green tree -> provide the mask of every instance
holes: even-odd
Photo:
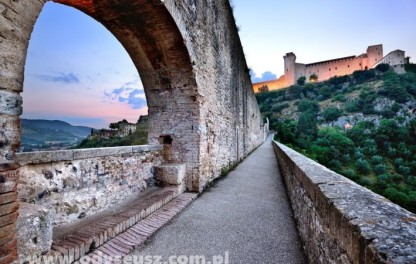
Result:
[[[311,82],[317,82],[318,80],[318,75],[315,73],[314,73],[310,75],[309,80]]]
[[[379,127],[377,130],[377,136],[381,135],[386,137],[389,141],[394,142],[398,142],[402,141],[406,139],[408,135],[408,131],[405,127],[400,127],[395,119],[382,119],[380,123]],[[376,136],[376,140],[377,142],[377,138]]]
[[[390,65],[386,63],[380,63],[382,64],[378,64],[376,67],[376,71],[377,70],[383,73],[388,71],[390,69]]]
[[[276,130],[276,134],[275,138],[279,141],[286,144],[291,144],[295,143],[296,136],[297,130],[297,122],[293,120],[285,120],[281,122],[278,122],[274,128]]]
[[[386,172],[387,170],[387,166],[383,164],[379,164],[374,167],[374,172],[378,175],[380,175]]]
[[[350,153],[354,149],[354,145],[353,141],[346,136],[346,135],[340,128],[336,127],[325,127],[320,129],[318,133],[318,137],[316,141],[318,145],[325,146],[329,146],[333,147],[339,151],[341,153],[345,154]]]
[[[310,137],[314,138],[316,135],[318,130],[317,128],[317,124],[316,113],[312,111],[305,111],[307,112],[303,112],[299,115],[298,126],[298,131],[302,131],[300,132],[305,135],[309,138]]]
[[[319,90],[319,94],[320,100],[324,100],[330,98],[332,94],[332,91],[331,87],[327,85],[323,85]]]
[[[325,121],[329,122],[337,120],[341,115],[342,113],[338,108],[334,107],[330,107],[326,109],[325,110],[322,115]]]
[[[293,85],[288,88],[288,93],[293,97],[291,98],[298,99],[302,98],[303,94],[303,86],[295,84],[296,85]]]
[[[370,165],[366,160],[362,159],[358,159],[356,162],[357,171],[358,171],[364,175],[366,175],[370,173],[371,169]]]
[[[110,129],[119,129],[121,123],[122,124],[126,124],[129,122],[125,119],[122,120],[115,123],[110,123],[109,126]]]
[[[319,111],[320,110],[319,105],[316,101],[311,100],[307,99],[303,99],[298,102],[298,108],[297,106],[298,111],[302,113],[307,112],[309,112],[317,114]]]
[[[269,92],[269,90],[268,85],[264,85],[259,88],[259,92],[262,93]]]
[[[297,83],[299,85],[304,85],[306,81],[306,77],[304,76],[302,76],[298,78]]]

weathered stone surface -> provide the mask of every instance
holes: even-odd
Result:
[[[28,257],[36,256],[45,253],[49,251],[52,243],[52,221],[50,213],[48,210],[41,206],[33,204],[21,203],[19,217],[16,226],[17,231],[18,251],[21,262]]]
[[[68,161],[73,160],[74,154],[75,153],[71,150],[64,150],[60,151],[47,151],[31,152],[27,152],[19,153],[16,155],[19,163],[21,165],[33,164],[46,163],[58,161]]]
[[[126,147],[102,148],[88,149],[73,150],[73,159],[82,159],[94,157],[103,157],[107,156],[118,155],[128,153],[132,153],[132,149],[131,145]]]
[[[12,170],[16,169],[16,161],[14,151],[19,147],[20,141],[20,121],[18,117],[12,117],[5,115],[0,115],[0,149],[2,150],[0,156],[0,172],[5,171]]]
[[[261,115],[253,92],[248,69],[230,5],[229,0],[205,1],[173,0],[157,1],[140,0],[128,1],[105,0],[101,1],[54,0],[56,2],[76,8],[91,16],[110,30],[127,50],[140,74],[146,94],[149,111],[149,143],[154,144],[165,144],[163,156],[170,162],[186,163],[186,185],[189,190],[200,191],[211,181],[220,176],[221,170],[235,165],[263,141]],[[21,99],[18,93],[22,91],[25,60],[30,37],[37,17],[46,1],[15,1],[8,0],[0,2],[0,111],[0,140],[0,171],[17,170],[15,152],[20,142],[20,126],[18,117],[21,113]],[[84,202],[87,192],[93,193],[97,191],[94,186],[107,186],[103,178],[111,178],[107,173],[110,167],[124,162],[112,160],[106,156],[88,163],[75,163],[78,172],[71,176],[62,176],[72,161],[50,166],[51,171],[33,167],[35,182],[41,179],[47,183],[29,185],[27,180],[22,181],[23,185],[29,186],[27,195],[42,199],[55,196],[64,184],[56,181],[65,179],[66,185],[86,191],[83,195],[81,191],[79,195]],[[94,207],[95,201],[99,201],[100,207],[118,197],[134,192],[136,187],[124,188],[134,176],[138,166],[131,154],[123,154],[131,169],[122,171],[129,176],[114,176],[111,186],[114,190],[114,195],[91,198],[87,204]],[[94,151],[81,151],[74,155],[75,160],[85,158]],[[76,211],[73,201],[67,206]],[[164,138],[172,138],[169,142],[159,142]],[[62,196],[58,195],[55,201],[62,201]],[[123,187],[114,185],[118,180]],[[44,157],[55,163],[52,157]],[[141,182],[131,186],[142,186]],[[73,195],[69,195],[71,201],[75,199]],[[16,252],[10,252],[9,256],[14,256]],[[26,168],[22,175],[31,170]],[[147,176],[139,177],[140,182]],[[85,209],[77,202],[78,208]],[[116,157],[121,154],[112,152]]]
[[[90,215],[116,204],[145,189],[154,182],[153,167],[162,163],[161,151],[148,151],[154,147],[149,146],[144,148],[146,152],[132,152],[132,147],[123,147],[95,149],[86,151],[75,150],[33,153],[34,162],[30,162],[28,154],[18,154],[19,160],[23,155],[23,165],[20,169],[20,183],[18,187],[20,201],[35,203],[43,206],[51,212],[53,225],[62,224],[78,218],[81,214]],[[67,159],[71,156],[75,157],[67,162]],[[160,145],[154,149],[161,149]],[[76,160],[75,156],[82,157]],[[57,157],[63,158],[61,162]],[[54,158],[52,153],[57,153]]]
[[[15,115],[21,115],[22,113],[22,100],[21,96],[15,93],[10,92],[2,90],[0,90],[0,114]]]
[[[37,164],[43,164],[52,162],[65,161],[70,161],[80,159],[84,159],[101,157],[117,155],[125,154],[138,153],[142,153],[156,151],[160,151],[163,149],[162,145],[137,145],[139,146],[118,147],[89,149],[71,150],[46,151],[32,152],[16,153],[17,160],[20,165]]]
[[[17,190],[17,182],[15,181],[7,181],[5,182],[1,182],[0,185],[0,193],[5,193],[12,192]]]
[[[22,91],[23,87],[23,79],[24,67],[21,67],[25,64],[26,56],[27,46],[34,24],[43,5],[44,1],[40,0],[41,1],[0,1],[0,8],[1,12],[0,19],[0,43],[1,47],[0,52],[0,65],[1,69],[0,74],[0,89],[6,89],[18,92]]]
[[[156,180],[160,181],[168,185],[179,185],[183,183],[186,175],[186,164],[160,164],[162,165],[155,166],[155,176]]]
[[[132,146],[132,152],[135,153],[140,153],[154,151],[159,151],[163,150],[163,146],[161,145],[140,145],[136,146]]]
[[[300,234],[304,242],[307,255],[311,263],[416,263],[416,215],[392,203],[383,197],[378,195],[296,152],[279,143],[273,143],[285,181]]]

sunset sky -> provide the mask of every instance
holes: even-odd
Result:
[[[86,125],[98,128],[107,127],[109,123],[125,118],[132,122],[136,122],[140,115],[148,113],[142,85],[136,69],[120,43],[100,24],[82,13],[72,8],[48,2],[40,15],[31,39],[26,64],[24,90],[24,118],[41,119],[56,119],[63,120],[75,125]],[[364,53],[368,45],[383,44],[385,55],[392,50],[399,49],[406,51],[406,55],[416,59],[416,17],[413,13],[416,9],[416,0],[341,0],[337,1],[323,0],[312,1],[308,0],[278,1],[274,0],[233,0],[236,18],[249,67],[253,69],[252,80],[257,81],[278,77],[283,73],[283,55],[288,52],[296,52],[298,62],[306,63]]]

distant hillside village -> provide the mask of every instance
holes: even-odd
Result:
[[[137,123],[129,123],[127,120],[123,119],[123,120],[116,123],[111,123],[109,126],[110,129],[91,130],[91,135],[87,138],[90,139],[108,139],[118,137],[125,137],[134,133],[135,133],[139,125],[146,123],[147,123],[148,116],[140,116],[140,117]]]
[[[305,77],[307,82],[317,82],[324,81],[336,76],[351,75],[354,71],[371,69],[382,63],[388,64],[398,73],[405,73],[404,65],[409,63],[409,57],[405,57],[405,51],[399,49],[391,52],[383,57],[383,48],[382,44],[367,47],[367,52],[357,56],[351,56],[306,64],[296,62],[296,55],[292,52],[287,53],[284,57],[284,63],[285,73],[278,79],[253,84],[253,88],[256,93],[261,92],[275,90],[291,86],[295,84],[300,77]]]

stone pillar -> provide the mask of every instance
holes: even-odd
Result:
[[[20,143],[20,121],[19,116],[22,111],[21,106],[22,100],[18,92],[16,92],[17,88],[5,89],[0,86],[0,150],[1,151],[0,160],[0,263],[11,263],[17,260],[17,245],[15,224],[18,216],[17,187],[19,176],[19,166],[16,161],[15,152]],[[0,72],[0,85],[1,86],[6,82],[3,82],[4,76],[4,72]],[[0,47],[0,61],[4,62],[1,57],[5,51],[3,50],[4,46]]]
[[[186,187],[185,185],[186,169],[186,164],[167,163],[169,164],[164,164],[156,166],[155,167],[155,177],[158,185],[164,187],[170,186],[174,186],[178,188],[177,189],[178,194],[180,194],[184,192]]]
[[[15,155],[16,150],[20,144],[20,116],[22,112],[22,99],[20,95],[22,91],[23,87],[24,68],[29,40],[35,22],[43,6],[44,1],[16,1],[6,0],[0,2],[0,264],[5,263],[12,263],[17,261],[16,221],[18,216],[17,185],[19,181],[19,167]]]
[[[18,250],[20,262],[25,261],[28,257],[28,261],[35,257],[40,257],[40,255],[45,254],[50,250],[52,243],[52,222],[50,212],[41,206],[35,204],[21,203],[19,208],[20,214],[16,227],[19,231],[17,235],[18,245]]]

